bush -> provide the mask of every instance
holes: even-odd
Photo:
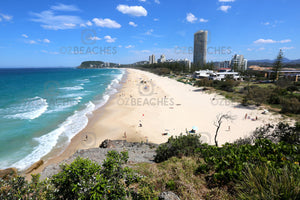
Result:
[[[262,103],[266,103],[270,96],[271,90],[266,88],[262,88],[257,86],[252,86],[254,87],[250,87],[249,92],[247,95],[247,98],[250,100],[254,101],[257,106],[261,105]]]
[[[283,113],[287,113],[300,114],[300,103],[298,99],[296,98],[291,98],[289,99],[285,98],[281,98],[280,103],[282,107],[282,108],[281,112]]]
[[[207,182],[210,187],[222,186],[226,185],[229,186],[233,183],[238,180],[243,180],[243,176],[242,171],[247,164],[251,166],[258,165],[268,163],[276,168],[280,168],[284,165],[293,165],[300,170],[299,166],[293,163],[300,161],[300,150],[299,145],[294,145],[288,144],[281,142],[277,144],[273,143],[269,140],[265,139],[260,139],[255,141],[254,145],[247,144],[243,145],[237,145],[228,143],[220,147],[206,145],[198,149],[207,166],[200,165],[198,169],[199,172],[203,171],[203,172],[207,171],[207,167],[212,174],[207,176]]]
[[[25,178],[20,176],[6,180],[4,180],[0,178],[0,199],[51,199],[51,185],[49,185],[47,181],[41,182],[39,180],[39,175],[32,175],[32,180],[29,182],[25,180]]]
[[[235,90],[232,88],[236,86],[240,83],[238,82],[233,80],[227,79],[225,81],[221,81],[217,87],[218,89],[223,90],[228,92],[232,92]]]
[[[295,199],[300,199],[300,170],[297,168],[288,167],[287,165],[282,168],[277,169],[269,165],[263,164],[265,165],[259,165],[252,167],[247,166],[244,172],[244,179],[237,184],[237,193],[238,199],[287,199],[291,200]]]
[[[174,156],[180,157],[183,156],[190,156],[194,155],[195,150],[201,145],[200,138],[200,136],[195,134],[189,134],[187,135],[181,135],[177,137],[176,135],[175,139],[173,136],[168,139],[167,143],[161,144],[156,150],[155,162],[161,162],[166,160]]]
[[[128,159],[128,152],[123,152],[119,153],[115,151],[108,152],[106,160],[103,161],[102,167],[96,163],[93,162],[88,159],[78,158],[73,162],[69,165],[66,164],[62,166],[62,171],[56,175],[53,176],[52,181],[55,187],[54,193],[55,199],[124,199],[128,196],[130,196],[130,191],[128,186],[136,181],[137,177],[134,175],[132,170],[127,167],[122,168],[122,165],[126,163]]]

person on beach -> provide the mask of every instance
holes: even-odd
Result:
[[[247,112],[245,115],[245,121],[247,118]]]

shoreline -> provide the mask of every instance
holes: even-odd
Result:
[[[126,71],[120,82],[121,86],[115,94],[110,97],[106,104],[93,112],[92,116],[89,116],[89,121],[87,126],[75,136],[74,136],[66,149],[60,154],[48,159],[39,167],[26,175],[27,179],[32,174],[36,174],[42,172],[44,168],[52,164],[57,164],[73,155],[78,149],[86,149],[98,147],[106,139],[116,140],[125,139],[129,142],[149,142],[158,144],[166,142],[170,136],[177,136],[196,126],[200,129],[196,132],[202,135],[201,139],[209,144],[213,144],[213,135],[215,131],[215,127],[213,123],[217,115],[223,113],[229,113],[236,118],[231,121],[224,121],[220,130],[218,137],[218,142],[220,145],[226,142],[232,142],[237,139],[248,135],[258,127],[267,123],[274,123],[280,121],[282,117],[278,115],[269,114],[265,115],[260,114],[262,110],[243,107],[234,102],[230,102],[223,97],[214,93],[210,94],[199,91],[199,88],[181,83],[175,80],[153,74],[149,72],[133,69],[125,69]],[[244,119],[245,113],[252,118]],[[258,121],[252,119],[258,117]],[[141,81],[147,82],[142,84]]]
[[[81,149],[86,145],[83,141],[85,138],[86,133],[91,133],[86,129],[90,126],[93,126],[94,122],[99,120],[105,108],[117,95],[121,90],[123,86],[124,81],[126,81],[128,72],[125,68],[124,72],[125,71],[123,76],[119,82],[120,86],[116,88],[117,92],[111,95],[106,103],[100,107],[93,111],[91,115],[87,115],[88,121],[88,123],[85,128],[84,128],[72,138],[70,142],[66,146],[62,148],[52,149],[48,154],[44,156],[38,161],[27,168],[23,170],[20,170],[21,174],[25,175],[26,179],[30,179],[31,178],[31,174],[36,174],[40,173],[48,166],[52,164],[57,164],[68,158],[74,154],[77,150]],[[39,165],[37,169],[35,169],[28,173],[26,171],[34,166],[37,163],[41,161],[43,161],[43,164]],[[93,148],[88,146],[91,144],[87,143],[88,148]]]

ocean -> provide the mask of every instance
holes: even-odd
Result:
[[[21,170],[25,169],[56,148],[62,148],[67,146],[71,139],[87,125],[88,121],[88,117],[94,110],[99,108],[107,102],[110,96],[117,92],[117,88],[121,86],[119,83],[123,76],[125,71],[121,69],[86,69],[64,68],[35,68],[33,69],[0,69],[0,169],[11,167],[15,167]]]

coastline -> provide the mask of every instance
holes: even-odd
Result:
[[[106,104],[93,112],[92,116],[89,116],[89,121],[87,126],[75,136],[72,139],[68,146],[63,152],[48,159],[40,166],[37,169],[26,175],[27,179],[32,174],[36,174],[42,172],[44,168],[52,164],[57,164],[73,155],[78,150],[98,147],[103,140],[108,139],[114,140],[125,139],[130,142],[150,142],[159,144],[167,141],[170,136],[177,136],[191,129],[194,125],[200,129],[196,132],[202,134],[202,140],[210,144],[214,144],[213,137],[215,130],[214,122],[218,114],[223,114],[230,113],[235,119],[231,121],[224,121],[220,130],[218,137],[219,144],[223,144],[226,142],[232,142],[237,139],[248,135],[258,127],[266,123],[275,123],[281,120],[281,116],[272,114],[264,115],[261,114],[262,110],[246,108],[232,102],[217,94],[208,94],[190,85],[186,85],[175,80],[160,76],[147,72],[134,69],[127,69],[121,81],[121,86],[117,92],[111,96]],[[245,119],[245,114],[251,118]],[[146,83],[141,84],[141,81],[146,81]],[[258,120],[252,120],[256,118],[257,116]]]
[[[98,146],[92,143],[88,143],[84,141],[86,137],[87,134],[90,135],[90,141],[91,139],[96,136],[90,131],[90,127],[94,127],[92,126],[106,113],[105,108],[116,97],[121,90],[123,86],[124,81],[126,81],[128,73],[126,69],[125,68],[125,72],[119,83],[121,85],[117,88],[117,92],[111,95],[106,103],[100,107],[93,111],[91,115],[87,115],[88,119],[88,123],[86,127],[84,128],[72,138],[68,145],[62,149],[63,148],[54,149],[46,155],[40,159],[41,160],[37,162],[43,161],[43,163],[36,168],[38,169],[35,169],[28,173],[26,171],[34,166],[37,163],[33,163],[30,167],[21,171],[21,174],[25,175],[26,179],[31,179],[31,174],[37,174],[42,172],[45,168],[46,167],[53,164],[57,164],[68,158],[74,154],[77,150],[82,149],[92,148]]]

